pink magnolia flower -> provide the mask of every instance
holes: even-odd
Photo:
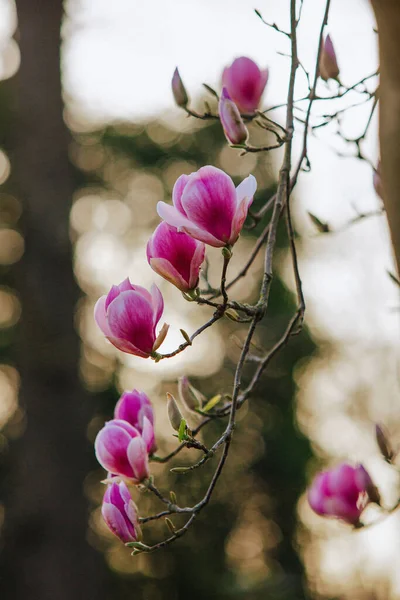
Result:
[[[181,175],[176,182],[172,192],[173,206],[160,201],[157,206],[158,215],[170,225],[187,233],[194,238],[215,247],[222,247],[234,244],[238,238],[247,215],[248,209],[252,202],[257,185],[256,179],[250,175],[235,189],[232,179],[220,169],[212,166],[205,166],[190,175]]]
[[[181,292],[188,292],[196,288],[198,284],[200,267],[204,260],[205,252],[205,247],[203,243],[194,239],[190,236],[163,222],[157,228],[150,239],[147,245],[147,258],[150,265],[154,271],[177,287]]]
[[[103,500],[101,512],[104,520],[109,528],[122,542],[126,543],[139,540],[141,539],[141,531],[138,518],[137,508],[125,483],[122,481],[113,483],[107,487]]]
[[[135,483],[139,483],[149,477],[148,452],[147,446],[150,438],[145,435],[141,436],[138,430],[126,421],[119,419],[115,419],[106,423],[104,427],[98,432],[95,442],[95,451],[97,459],[104,468],[112,474],[131,479]],[[143,422],[143,430],[149,431],[148,420],[145,416]]]
[[[326,81],[330,79],[337,79],[339,75],[339,69],[337,61],[336,55],[333,44],[329,35],[328,34],[324,41],[320,57],[319,66],[319,72],[321,77]]]
[[[238,144],[243,144],[248,139],[248,131],[244,124],[239,111],[236,105],[231,98],[226,88],[223,87],[219,102],[219,117],[226,137],[229,143],[237,145]]]
[[[147,395],[143,392],[134,389],[132,392],[124,392],[117,403],[114,412],[114,419],[127,421],[140,433],[146,444],[147,449],[150,454],[155,452],[156,448],[154,429],[154,414],[151,402]]]
[[[222,79],[222,84],[227,90],[230,96],[237,106],[241,113],[252,113],[258,108],[263,92],[268,80],[269,73],[268,69],[260,70],[256,63],[248,57],[241,57],[234,60],[230,67],[226,67],[223,72]]]
[[[342,464],[333,469],[320,473],[315,478],[311,487],[308,492],[308,500],[311,507],[316,513],[322,516],[332,516],[343,520],[351,524],[356,524],[362,512],[367,504],[370,500],[368,493],[376,490],[368,473],[362,465],[354,467],[347,464]]]
[[[162,315],[164,306],[163,298],[157,286],[153,285],[150,292],[140,286],[131,284],[127,277],[121,284],[112,287],[108,294],[100,297],[95,306],[94,315],[97,324],[109,341],[121,351],[141,357],[147,358],[160,346],[168,331],[168,327],[165,323],[157,338],[156,333],[156,326]]]

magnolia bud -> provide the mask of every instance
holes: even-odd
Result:
[[[178,68],[176,68],[173,75],[171,84],[172,88],[172,91],[176,104],[181,107],[186,107],[189,101],[188,96],[186,90],[179,73]]]
[[[331,39],[328,34],[323,44],[319,64],[319,72],[321,77],[326,81],[330,79],[337,79],[339,75],[339,69],[334,48]]]
[[[382,455],[387,462],[391,462],[395,455],[388,438],[387,432],[383,426],[377,424],[375,428],[376,439],[377,443]]]
[[[179,379],[178,385],[179,397],[182,402],[189,410],[194,411],[201,408],[202,404],[206,401],[206,398],[197,390],[190,384],[188,379],[185,375]]]
[[[181,413],[174,397],[169,393],[167,393],[167,406],[168,416],[170,423],[172,427],[175,431],[179,431],[180,427],[183,417]]]
[[[224,133],[226,138],[230,144],[238,145],[243,144],[247,141],[248,135],[248,131],[244,124],[239,111],[236,105],[231,98],[226,88],[224,86],[219,102],[219,114]]]

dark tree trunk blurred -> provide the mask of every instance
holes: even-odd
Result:
[[[74,181],[68,158],[69,137],[62,116],[63,108],[60,79],[60,28],[63,12],[62,0],[17,0],[21,67],[14,80],[4,84],[11,86],[14,99],[12,110],[15,119],[10,126],[9,151],[13,173],[12,184],[23,205],[22,227],[25,239],[25,255],[14,269],[14,282],[21,299],[23,310],[19,331],[16,361],[21,377],[20,403],[26,411],[27,427],[22,437],[12,446],[10,479],[3,547],[0,586],[2,598],[32,600],[96,600],[105,597],[104,580],[105,568],[102,557],[86,542],[87,508],[83,492],[83,481],[92,464],[93,451],[86,439],[85,432],[89,411],[88,401],[78,379],[79,340],[72,324],[78,291],[72,270],[72,254],[69,236],[69,213]]]
[[[379,33],[380,77],[379,99],[380,103],[379,118],[379,131],[381,155],[381,167],[383,187],[383,199],[387,215],[398,272],[400,276],[400,173],[399,169],[400,155],[400,44],[400,4],[398,0],[372,0],[372,5],[374,9]]]

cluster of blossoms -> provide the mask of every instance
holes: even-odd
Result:
[[[122,395],[115,408],[114,419],[106,423],[97,435],[95,442],[95,451],[98,461],[108,472],[107,482],[108,486],[103,499],[102,514],[105,521],[113,533],[126,543],[139,540],[141,536],[137,510],[126,483],[139,484],[149,478],[149,456],[155,452],[156,446],[154,431],[154,415],[152,406],[148,397],[144,392],[133,390]]]
[[[206,245],[223,249],[225,257],[230,256],[232,247],[238,239],[257,188],[256,179],[251,174],[236,187],[228,175],[214,166],[205,166],[190,175],[181,175],[175,183],[172,194],[172,205],[162,202],[158,202],[157,211],[162,220],[148,241],[146,250],[148,263],[156,273],[175,286],[189,299],[198,299],[200,295],[198,288],[201,265],[205,258]],[[114,418],[105,424],[96,437],[95,450],[98,461],[108,473],[102,509],[103,518],[113,533],[125,543],[141,540],[138,512],[127,485],[149,484],[149,460],[156,449],[153,408],[145,392],[134,390],[122,395],[115,408]],[[168,325],[164,324],[157,333],[157,327],[163,314],[164,302],[158,287],[154,284],[149,291],[138,285],[132,284],[128,278],[99,299],[95,306],[94,317],[105,337],[120,351],[141,357],[159,360],[162,356],[157,351],[168,333]],[[242,146],[247,142],[248,132],[243,119],[252,119],[256,114],[269,76],[268,69],[262,70],[249,58],[240,57],[224,70],[218,108],[219,116],[226,138],[231,145]],[[324,472],[317,476],[308,494],[309,504],[317,514],[336,517],[354,525],[358,524],[362,512],[369,502],[379,502],[377,491],[364,467],[343,464],[333,470]],[[331,40],[328,35],[323,44],[319,65],[320,76],[325,80],[338,79],[339,69]],[[176,68],[172,81],[172,91],[177,104],[186,109],[189,101],[188,95]],[[192,411],[199,407],[199,398],[190,392],[188,380],[182,377],[180,385],[182,399]],[[179,430],[182,417],[172,396],[168,395],[168,414],[173,428]],[[381,193],[378,169],[374,180],[376,191]]]
[[[186,295],[196,296],[201,266],[205,258],[206,245],[231,249],[239,237],[257,186],[255,178],[250,174],[236,189],[231,178],[224,171],[212,166],[206,166],[189,175],[181,175],[176,182],[172,194],[172,205],[160,201],[157,210],[163,220],[149,239],[146,250],[148,263],[154,271]],[[116,406],[113,419],[105,424],[96,437],[95,446],[96,458],[108,473],[102,509],[103,518],[111,530],[125,543],[139,540],[141,535],[137,509],[126,484],[139,485],[150,478],[149,458],[156,450],[153,407],[145,392],[135,390],[123,394]],[[127,278],[97,301],[94,312],[95,321],[107,339],[120,351],[144,358],[159,359],[157,351],[167,335],[168,325],[164,324],[157,333],[157,327],[162,316],[164,307],[163,297],[157,286],[153,285],[149,291],[133,283]],[[251,59],[237,59],[224,73],[224,83],[243,110],[249,111],[257,109],[267,78],[267,71],[261,72]],[[187,102],[187,94],[176,70],[173,80],[174,98],[183,105]],[[174,427],[179,426],[175,403],[169,401],[170,419]]]

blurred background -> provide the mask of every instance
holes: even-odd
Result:
[[[237,184],[251,172],[258,180],[255,209],[274,192],[281,154],[250,154],[241,158],[238,151],[227,147],[219,122],[190,119],[173,104],[169,81],[177,65],[196,109],[214,101],[202,86],[204,82],[219,90],[222,69],[238,56],[246,55],[271,72],[263,102],[265,109],[285,102],[290,61],[288,39],[263,24],[253,11],[256,7],[267,21],[288,29],[289,2],[234,0],[112,1],[0,0],[0,442],[0,589],[5,600],[129,599],[164,600],[226,598],[293,600],[307,598],[400,599],[400,521],[397,515],[361,533],[311,514],[303,493],[316,470],[340,460],[362,461],[373,475],[388,507],[399,497],[398,474],[380,458],[374,439],[374,422],[386,423],[394,440],[400,440],[399,395],[399,290],[386,274],[394,271],[385,217],[364,218],[349,228],[346,224],[357,215],[380,208],[371,180],[378,153],[376,114],[362,147],[366,160],[357,159],[354,146],[343,141],[362,134],[372,106],[356,91],[338,102],[333,100],[314,104],[318,116],[349,108],[327,126],[315,129],[309,141],[310,173],[302,173],[293,200],[301,273],[307,307],[306,328],[271,363],[253,398],[241,409],[229,460],[211,503],[186,536],[159,553],[136,557],[108,532],[100,517],[104,473],[93,457],[93,441],[124,389],[143,388],[155,405],[159,455],[169,452],[177,444],[166,416],[165,392],[176,392],[178,377],[184,374],[208,397],[230,388],[245,329],[229,321],[216,324],[181,355],[158,364],[122,354],[105,341],[93,322],[93,306],[98,297],[127,276],[144,287],[156,281],[166,300],[165,319],[172,327],[162,350],[171,351],[181,342],[180,327],[191,333],[210,317],[209,310],[183,301],[180,292],[154,274],[145,260],[145,244],[158,222],[156,202],[169,199],[177,177],[210,163],[227,171]],[[373,17],[367,0],[333,0],[329,28],[337,52],[342,82],[348,87],[377,70],[377,56]],[[276,272],[268,314],[257,334],[257,346],[269,349],[281,335],[295,307],[294,282],[283,229],[275,258]],[[195,503],[206,489],[214,464],[181,478],[158,464],[153,470],[159,489],[174,490],[181,505]],[[299,34],[299,55],[305,70],[313,72],[324,3],[305,0]],[[251,302],[257,298],[261,269],[261,258],[232,290],[234,299]],[[263,224],[241,236],[230,269],[231,278],[241,269]],[[169,534],[164,522],[144,526],[144,542],[153,543]],[[136,492],[142,516],[158,509],[152,497]],[[209,251],[211,281],[218,282],[220,252]],[[186,465],[197,460],[193,449],[179,455],[170,466]],[[307,212],[328,223],[333,233],[320,235]],[[318,94],[329,97],[337,92],[337,83],[319,83]],[[202,433],[206,446],[219,435],[221,424],[214,425]],[[296,97],[307,95],[307,79],[299,72]],[[264,131],[252,127],[252,143],[266,144]],[[293,156],[300,154],[302,126],[299,122]],[[283,124],[285,111],[278,108],[270,114]],[[373,91],[378,82],[373,77],[366,85]]]

